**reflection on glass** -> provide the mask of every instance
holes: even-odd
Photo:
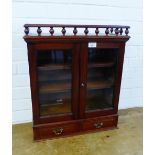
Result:
[[[38,71],[39,91],[40,112],[40,116],[47,115],[54,115],[58,114],[71,113],[71,86],[72,76],[71,72],[72,56],[72,52],[69,50],[50,50],[48,51],[37,51],[37,65]]]
[[[88,65],[87,84],[87,94],[86,101],[87,99],[86,106],[86,111],[96,110],[108,108],[112,108],[113,106],[113,100],[112,102],[113,96],[113,87],[115,79],[115,71],[117,59],[117,55],[118,53],[117,49],[102,49],[90,48],[88,54]]]

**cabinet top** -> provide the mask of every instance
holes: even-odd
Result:
[[[32,39],[55,39],[53,38],[60,39],[64,38],[69,39],[78,39],[83,38],[81,39],[87,38],[85,39],[94,38],[103,38],[108,39],[109,38],[117,39],[115,38],[127,40],[130,38],[128,34],[129,34],[129,32],[130,26],[116,25],[75,25],[57,24],[26,24],[24,25],[25,29],[24,32],[25,34],[24,38],[25,40]]]

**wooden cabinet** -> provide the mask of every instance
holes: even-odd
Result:
[[[128,34],[129,32],[129,26],[121,26],[77,25],[54,25],[46,24],[42,25],[30,24],[25,24],[25,34],[24,38],[27,43],[28,50],[29,68],[31,87],[31,91],[33,111],[33,123],[34,139],[37,140],[63,136],[91,131],[105,130],[117,127],[118,113],[118,106],[122,72],[125,47],[125,43],[129,38]],[[48,36],[42,35],[41,27],[50,28],[50,35]],[[31,27],[37,27],[38,36],[30,35],[29,32]],[[62,28],[62,35],[60,36],[54,35],[54,28]],[[73,28],[73,35],[66,35],[66,29]],[[84,35],[78,35],[78,28],[84,28]],[[89,35],[89,29],[95,29],[95,34]],[[105,29],[105,35],[99,35],[100,29]],[[125,35],[121,34],[124,28]],[[111,31],[115,29],[115,32]]]

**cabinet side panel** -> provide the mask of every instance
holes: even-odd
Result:
[[[120,46],[119,50],[117,64],[118,62],[116,70],[116,78],[114,92],[114,99],[113,97],[114,107],[115,113],[117,113],[118,109],[119,98],[121,85],[122,74],[123,68],[124,57],[125,49],[125,43],[121,43]]]
[[[38,104],[39,106],[38,101],[39,103],[38,98],[38,91],[37,80],[36,65],[36,61],[35,50],[33,46],[34,45],[28,44],[28,53],[29,69],[30,80],[31,90],[32,105],[33,113],[33,123],[36,124],[37,124],[37,120],[39,119],[39,108]]]

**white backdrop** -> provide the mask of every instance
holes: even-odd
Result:
[[[28,68],[27,51],[26,44],[22,38],[24,34],[23,31],[24,30],[23,25],[26,23],[42,23],[65,24],[110,24],[127,25],[131,26],[130,32],[131,38],[127,43],[123,73],[121,91],[119,104],[119,108],[123,108],[134,107],[142,106],[142,72],[143,64],[142,60],[143,54],[143,49],[142,12],[142,0],[94,0],[39,0],[13,0],[13,26],[12,30],[13,34],[13,44],[12,48],[13,52],[13,82],[13,104],[12,108],[13,112],[13,123],[19,123],[28,122],[32,121],[32,111],[30,89],[30,84],[29,79]]]

